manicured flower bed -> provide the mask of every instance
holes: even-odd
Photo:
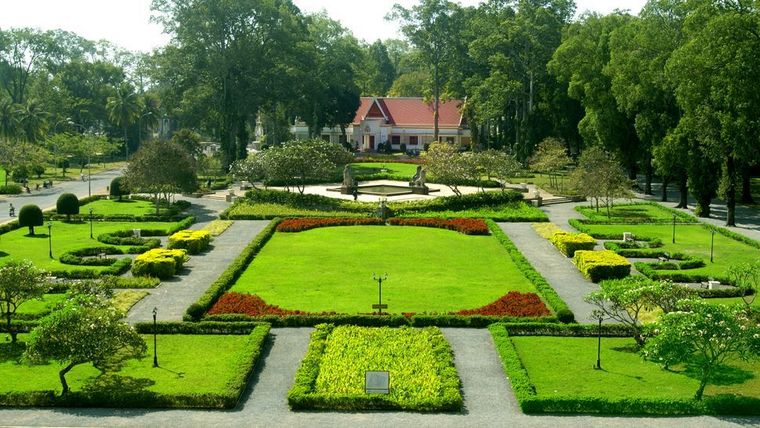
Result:
[[[479,219],[460,218],[454,219],[430,218],[393,218],[389,221],[391,225],[412,226],[439,228],[453,230],[468,235],[489,235],[489,230],[487,225],[483,220]]]
[[[279,232],[299,232],[322,227],[343,226],[366,225],[384,225],[385,223],[382,219],[378,218],[295,218],[283,220],[275,229]]]
[[[291,310],[283,309],[275,305],[270,305],[258,296],[244,293],[233,293],[225,293],[212,307],[208,312],[210,315],[229,314],[242,314],[255,317],[272,315],[277,316],[302,315],[312,315],[311,313],[298,310]],[[325,315],[329,313],[321,313],[318,315]]]
[[[533,293],[523,293],[512,291],[492,303],[476,309],[456,311],[456,315],[471,316],[469,315],[500,316],[533,317],[549,316],[551,313],[537,294]]]

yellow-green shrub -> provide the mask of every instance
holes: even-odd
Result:
[[[169,278],[180,272],[184,263],[189,259],[184,249],[169,249],[157,248],[148,251],[136,257],[132,265],[132,274],[136,276],[148,276],[157,277],[161,279]]]
[[[568,257],[573,257],[576,251],[583,250],[593,250],[596,244],[594,238],[587,234],[583,233],[574,234],[562,231],[557,231],[552,234],[551,241],[560,251]]]
[[[574,253],[573,261],[584,276],[594,282],[598,282],[607,279],[618,279],[623,278],[629,275],[631,266],[627,259],[610,250],[598,251],[589,251],[581,250]]]
[[[191,254],[197,254],[207,249],[211,240],[211,236],[209,230],[182,230],[171,235],[168,240],[168,248],[173,249],[184,249]]]

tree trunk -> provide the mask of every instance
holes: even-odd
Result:
[[[240,116],[238,119],[237,145],[236,158],[235,160],[240,159],[245,159],[247,156],[247,148],[249,136],[246,120],[244,116]]]
[[[439,141],[439,116],[440,94],[439,69],[439,63],[434,64],[434,142]]]
[[[62,391],[61,396],[65,395],[69,390],[69,387],[65,378],[65,376],[73,367],[77,365],[77,363],[72,361],[69,365],[62,369],[59,373],[59,378],[61,382],[62,387]]]
[[[679,180],[679,204],[675,207],[685,209],[688,207],[688,178],[687,174],[682,174]],[[709,211],[709,205],[708,208]]]
[[[668,192],[669,179],[665,177],[663,177],[661,193],[661,202],[667,202],[668,200],[667,192]]]
[[[755,204],[754,200],[752,196],[751,187],[751,168],[745,165],[742,169],[742,187],[741,202],[747,204]]]
[[[708,218],[710,215],[710,208],[711,198],[703,197],[697,197],[697,204],[695,210],[695,214],[697,217]]]
[[[735,160],[733,155],[728,155],[726,162],[726,171],[728,178],[728,184],[726,190],[726,201],[727,211],[726,226],[735,226],[736,192],[736,169]]]
[[[646,162],[645,171],[645,188],[644,193],[647,195],[653,195],[652,187],[652,183],[654,172],[651,159],[651,154],[647,154],[645,158]]]
[[[7,331],[11,336],[11,343],[16,343],[17,341],[17,333],[13,328],[12,330],[11,322],[12,314],[10,310],[10,303],[7,304],[6,317]]]
[[[695,394],[694,399],[698,401],[702,401],[704,391],[709,379],[710,375],[710,370],[703,367],[702,372],[702,376],[699,387]]]

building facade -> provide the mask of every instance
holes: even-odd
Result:
[[[423,150],[425,145],[434,140],[434,116],[432,103],[421,98],[399,97],[362,97],[360,105],[353,121],[346,129],[346,139],[357,151],[376,151],[381,143],[391,143],[394,150],[400,150],[402,143],[407,150]],[[468,146],[470,142],[470,132],[460,111],[464,101],[458,100],[450,100],[439,105],[439,140]],[[323,129],[321,135],[324,140],[339,143],[343,143],[343,136],[339,127]],[[302,121],[296,121],[291,130],[297,139],[308,139],[308,127]]]

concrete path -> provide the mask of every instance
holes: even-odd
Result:
[[[187,308],[198,299],[240,253],[242,249],[267,225],[269,221],[237,221],[221,235],[212,240],[212,248],[204,253],[192,256],[186,265],[183,274],[161,283],[156,289],[150,290],[150,294],[135,305],[130,311],[127,317],[128,322],[133,323],[151,321],[153,307],[158,308],[157,319],[161,321],[180,321]]]
[[[454,352],[457,369],[462,381],[465,403],[465,412],[453,414],[424,414],[400,412],[290,412],[285,398],[308,345],[311,329],[307,328],[272,329],[270,341],[240,403],[235,409],[226,411],[194,410],[93,409],[58,408],[54,409],[10,409],[0,410],[1,425],[26,426],[94,426],[207,427],[212,426],[235,427],[399,427],[404,426],[441,428],[478,427],[661,427],[688,426],[696,428],[706,427],[734,427],[760,424],[759,418],[724,418],[706,417],[668,418],[525,415],[520,412],[508,381],[504,374],[488,331],[480,329],[442,329]]]
[[[31,194],[9,195],[4,195],[0,200],[0,224],[4,223],[15,218],[9,217],[9,204],[12,203],[16,209],[16,216],[23,205],[33,204],[37,205],[44,210],[50,208],[54,208],[58,197],[63,193],[73,193],[80,198],[87,197],[89,193],[94,194],[104,194],[111,181],[122,174],[122,170],[112,170],[92,175],[90,183],[75,180],[56,183],[54,187],[50,189],[42,189],[38,191],[33,190]]]
[[[540,273],[566,303],[575,316],[576,321],[580,323],[588,323],[592,322],[590,315],[594,307],[583,300],[586,295],[598,289],[597,285],[585,279],[570,259],[564,256],[546,239],[537,234],[529,223],[499,223],[500,227],[507,235],[535,269]]]

